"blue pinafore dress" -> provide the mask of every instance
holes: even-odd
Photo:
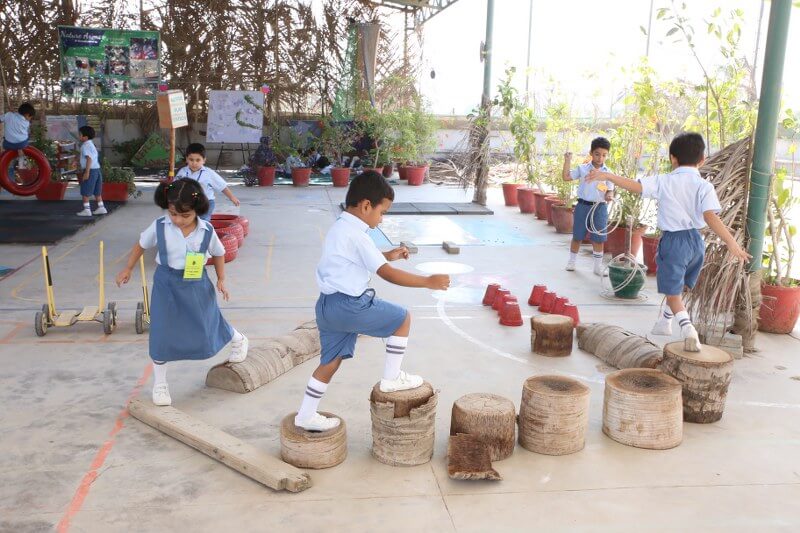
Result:
[[[201,279],[195,280],[183,280],[184,271],[169,267],[163,219],[156,222],[156,231],[159,260],[165,264],[158,265],[155,272],[151,300],[151,317],[149,341],[150,356],[155,361],[201,360],[210,358],[216,354],[231,340],[233,333],[232,328],[223,317],[218,306],[215,290],[204,267]],[[206,230],[199,252],[205,254],[208,248],[213,231]]]

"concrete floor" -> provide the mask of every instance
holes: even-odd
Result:
[[[665,530],[800,530],[800,362],[797,339],[787,336],[760,335],[760,352],[737,361],[724,418],[711,425],[685,424],[683,444],[669,451],[651,451],[622,446],[601,434],[603,379],[610,369],[576,347],[571,357],[550,360],[530,353],[528,327],[504,328],[480,302],[486,283],[498,280],[524,301],[533,283],[544,283],[578,303],[583,321],[608,321],[645,335],[660,305],[653,279],[647,280],[648,301],[628,304],[603,299],[587,255],[581,255],[577,273],[563,271],[569,237],[501,203],[499,191],[492,190],[493,217],[472,217],[468,224],[491,224],[496,234],[449,256],[438,246],[425,246],[403,266],[410,269],[432,262],[454,263],[453,289],[445,295],[391,286],[379,279],[373,282],[380,295],[409,307],[413,328],[405,368],[422,375],[440,389],[435,455],[429,464],[411,468],[391,468],[372,459],[368,396],[384,365],[380,340],[361,338],[355,360],[345,362],[320,406],[345,418],[348,430],[348,459],[334,469],[310,472],[315,486],[299,494],[272,491],[125,415],[126,400],[139,393],[149,399],[147,337],[135,335],[132,318],[141,291],[137,273],[127,287],[118,290],[112,280],[141,230],[160,212],[150,203],[151,193],[51,248],[57,303],[63,308],[95,303],[97,240],[105,239],[107,298],[118,301],[121,322],[115,334],[105,337],[98,323],[51,331],[41,340],[33,334],[33,316],[45,300],[37,246],[1,246],[0,264],[26,266],[0,283],[0,532],[50,531],[59,523],[62,531],[396,531]],[[237,259],[227,265],[231,301],[222,305],[227,318],[254,341],[283,333],[312,317],[317,290],[313,275],[323,235],[336,216],[345,191],[326,187],[235,188],[252,229]],[[541,456],[518,447],[511,458],[493,464],[505,479],[499,482],[452,481],[447,477],[445,459],[452,401],[469,392],[492,392],[508,397],[519,407],[522,383],[530,375],[554,372],[579,377],[592,388],[590,421],[585,450],[565,457]],[[296,409],[314,362],[307,362],[253,393],[241,395],[204,387],[206,369],[225,358],[224,352],[210,361],[171,364],[168,375],[174,406],[276,455],[279,451],[278,423],[285,414]],[[397,186],[397,201],[469,201],[471,197],[458,188]]]

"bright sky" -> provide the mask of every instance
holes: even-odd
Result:
[[[577,111],[583,116],[608,116],[612,105],[628,82],[622,67],[635,65],[645,53],[647,39],[639,27],[647,27],[650,5],[647,0],[567,0],[559,2],[533,0],[532,65],[534,69],[531,84],[538,94],[548,91],[548,79],[553,78],[571,99]],[[436,114],[466,114],[479,102],[482,88],[483,66],[479,61],[479,43],[485,36],[486,0],[460,0],[425,25],[422,90],[429,99]],[[528,30],[529,0],[496,0],[494,25],[493,94],[507,64],[518,66],[518,87],[523,88]],[[761,0],[691,0],[688,11],[696,31],[698,52],[708,67],[720,59],[716,37],[707,35],[704,22],[718,5],[728,10],[740,8],[746,13],[741,46],[752,63]],[[665,38],[669,25],[654,18],[658,8],[668,6],[670,0],[655,0],[649,60],[663,79],[682,77],[700,81],[701,73],[684,42],[672,43],[676,36]],[[800,70],[791,68],[800,62],[800,9],[793,8],[784,74],[784,103],[796,109],[800,106]],[[770,3],[766,2],[756,79],[759,86]],[[394,25],[403,23],[399,14],[387,21]],[[433,67],[437,73],[434,80],[428,74]]]

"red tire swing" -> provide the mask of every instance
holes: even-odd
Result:
[[[38,168],[38,172],[35,178],[31,181],[20,184],[10,178],[8,174],[8,169],[14,159],[18,157],[19,150],[12,149],[4,151],[0,155],[0,185],[13,194],[21,196],[31,196],[48,183],[51,173],[51,168],[49,162],[42,152],[34,147],[29,146],[22,149],[23,154],[29,158],[34,160]],[[21,173],[25,169],[17,169],[17,173]]]

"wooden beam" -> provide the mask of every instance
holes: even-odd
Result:
[[[313,485],[309,474],[278,459],[251,445],[172,407],[160,407],[139,399],[133,399],[128,406],[129,413],[142,422],[224,464],[248,477],[273,489],[300,492]]]

